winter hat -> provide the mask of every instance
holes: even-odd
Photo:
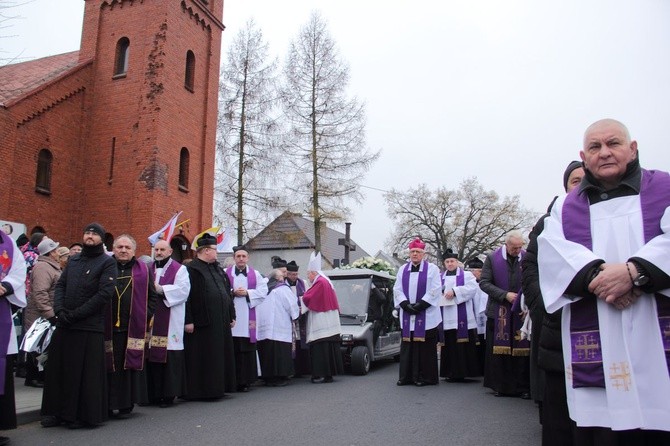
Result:
[[[37,247],[40,255],[45,255],[58,248],[59,244],[59,243],[52,240],[46,237],[44,237]]]
[[[574,160],[576,161],[571,161],[568,165],[564,173],[563,178],[563,182],[564,188],[567,192],[568,184],[568,180],[570,175],[575,169],[583,167],[582,161],[578,161]]]
[[[104,239],[106,232],[104,228],[98,223],[94,222],[89,224],[85,227],[83,231],[84,233],[89,232],[93,232],[97,234],[102,238]]]

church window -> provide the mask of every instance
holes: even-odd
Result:
[[[189,50],[186,55],[185,78],[185,88],[193,93],[194,90],[195,65],[195,56],[193,52]]]
[[[129,50],[130,42],[127,37],[123,37],[117,42],[115,63],[114,70],[114,76],[125,76],[127,72],[128,68]]]
[[[189,162],[189,153],[187,148],[183,147],[180,153],[179,176],[179,188],[181,191],[188,192]]]
[[[53,157],[51,152],[47,149],[43,149],[38,153],[36,183],[36,191],[40,193],[49,194],[51,193],[51,185],[52,167]]]

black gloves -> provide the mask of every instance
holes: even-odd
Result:
[[[419,313],[412,304],[408,303],[410,302],[406,300],[402,302],[401,301],[400,306],[403,310],[411,315],[416,315]]]
[[[65,328],[69,327],[72,323],[71,316],[68,310],[62,310],[58,312],[57,317],[57,327],[64,328]]]
[[[413,304],[412,306],[417,313],[418,313],[425,310],[430,307],[430,304],[422,300],[420,300],[420,301]]]

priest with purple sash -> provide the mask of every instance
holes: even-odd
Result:
[[[12,238],[0,230],[0,430],[16,429],[16,421],[13,372],[14,357],[18,352],[17,339],[12,317],[11,304],[21,308],[26,306],[25,284],[26,272],[26,265],[21,252]],[[9,438],[0,436],[0,444],[9,444]]]
[[[148,403],[145,363],[145,341],[149,330],[148,322],[152,316],[159,297],[154,284],[153,273],[144,262],[135,259],[136,241],[130,236],[125,234],[115,238],[113,246],[113,256],[117,263],[117,279],[114,296],[108,310],[105,329],[105,343],[107,368],[109,375],[109,414],[118,418],[127,418],[133,409],[135,403]]]
[[[74,427],[98,425],[108,418],[107,370],[105,364],[105,321],[108,316],[108,306],[116,290],[117,266],[113,258],[107,255],[102,242],[106,233],[101,224],[91,223],[84,228],[83,239],[83,248],[80,254],[70,258],[56,285],[54,296],[54,308],[57,328],[54,332],[49,347],[49,356],[45,369],[45,381],[42,403],[42,427],[52,427],[64,424]]]
[[[256,324],[255,307],[262,303],[268,293],[267,280],[248,264],[249,254],[245,246],[235,246],[233,249],[235,265],[227,268],[226,273],[232,287],[232,293],[237,318],[235,326],[232,330],[234,344],[237,390],[245,393],[258,378]]]
[[[515,308],[519,306],[521,296],[521,260],[524,254],[523,248],[524,244],[523,235],[518,231],[511,231],[506,236],[504,245],[487,256],[481,273],[480,288],[488,295],[486,336],[487,344],[484,379],[484,386],[492,389],[495,396],[519,396],[524,399],[530,399],[529,355],[530,349],[529,342],[519,336],[522,325],[520,311]]]
[[[425,243],[418,238],[409,243],[409,251],[410,261],[398,270],[394,287],[394,305],[400,308],[400,316],[402,335],[400,357],[399,378],[397,382],[398,386],[413,384],[417,386],[433,385],[438,384],[437,345],[439,325],[442,321],[439,305],[442,287],[439,270],[437,266],[424,260],[425,254]]]
[[[298,319],[294,321],[293,336],[293,344],[292,348],[294,361],[294,377],[299,377],[303,375],[307,375],[311,374],[310,367],[309,346],[306,341],[307,325],[307,313],[301,314]],[[299,309],[302,305],[301,298],[305,293],[306,287],[304,280],[299,277],[299,265],[293,260],[286,264],[287,272],[286,282],[289,285],[296,298]]]
[[[474,308],[474,299],[479,289],[475,276],[459,266],[458,255],[448,248],[443,257],[445,271],[441,278],[444,290],[441,305],[444,335],[444,344],[441,349],[440,362],[440,376],[449,382],[464,382],[466,377],[475,377],[481,375],[477,353],[477,326]]]
[[[583,151],[579,152],[587,173],[580,186],[557,200],[538,239],[538,259],[540,286],[546,309],[550,313],[562,309],[562,338],[566,388],[570,418],[576,422],[578,435],[585,440],[579,444],[670,444],[670,240],[670,177],[667,172],[640,169],[637,145],[623,124],[607,118],[593,124],[585,131]]]
[[[154,246],[154,258],[153,271],[156,282],[156,289],[162,299],[157,302],[149,341],[148,362],[148,386],[149,400],[160,407],[167,407],[173,404],[174,398],[186,394],[186,378],[184,354],[184,331],[186,302],[191,288],[188,273],[185,267],[171,257],[173,251],[168,242],[160,239]]]

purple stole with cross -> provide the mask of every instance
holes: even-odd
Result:
[[[605,382],[596,298],[583,298],[571,304],[570,333],[573,388],[588,387],[605,387]],[[662,233],[660,222],[665,210],[670,204],[670,176],[667,172],[642,170],[642,178],[640,186],[640,198],[645,244]],[[562,211],[563,230],[566,239],[592,250],[590,207],[586,193],[580,194],[577,188],[566,197]],[[658,319],[669,373],[670,369],[670,298],[656,294]]]
[[[248,326],[249,330],[249,339],[250,343],[256,343],[257,339],[256,332],[256,313],[255,308],[249,307],[249,322]],[[256,279],[256,272],[252,267],[247,265],[247,289],[256,289],[257,284]],[[234,285],[233,266],[231,266],[226,269],[226,273],[229,279],[231,285],[234,291]]]
[[[149,343],[149,348],[148,361],[158,363],[167,363],[167,354],[168,336],[170,317],[170,308],[164,304],[162,299],[157,303],[153,321],[153,326]],[[173,284],[176,276],[181,266],[181,264],[173,259],[171,259],[163,270],[163,274],[159,279],[159,285]],[[157,271],[154,264],[154,272]]]
[[[128,340],[125,355],[124,370],[143,370],[147,327],[147,314],[149,275],[147,266],[144,262],[136,260],[131,271],[131,304],[129,321],[128,326]],[[112,318],[112,305],[108,306],[108,316],[105,322],[105,353],[107,370],[113,372],[115,369],[113,351]]]
[[[426,327],[425,323],[426,319],[426,311],[424,310],[415,316],[414,336],[412,338],[410,329],[411,315],[407,312],[403,310],[402,341],[412,341],[425,342]],[[427,285],[428,265],[427,261],[422,261],[417,283],[416,302],[419,302],[426,292]],[[408,262],[404,268],[402,282],[402,289],[405,296],[409,298],[409,280],[412,262]]]
[[[520,332],[523,322],[518,312],[506,299],[501,303],[494,303],[495,316],[494,325],[493,354],[520,356],[528,356],[530,352],[530,346],[529,341],[525,339],[521,339]],[[517,290],[518,297],[515,302],[519,301],[521,294],[520,277],[521,279],[521,259],[523,250],[519,257],[518,264],[517,283],[509,283],[509,263],[503,256],[503,250],[505,245],[494,252],[491,257],[493,280],[496,286],[506,291]]]
[[[4,395],[5,383],[5,378],[7,362],[6,358],[10,340],[13,321],[12,319],[10,303],[5,297],[0,298],[0,395]],[[0,234],[0,256],[2,256],[2,261],[0,261],[0,282],[7,276],[12,265],[14,250],[14,244],[11,238],[4,234]]]

